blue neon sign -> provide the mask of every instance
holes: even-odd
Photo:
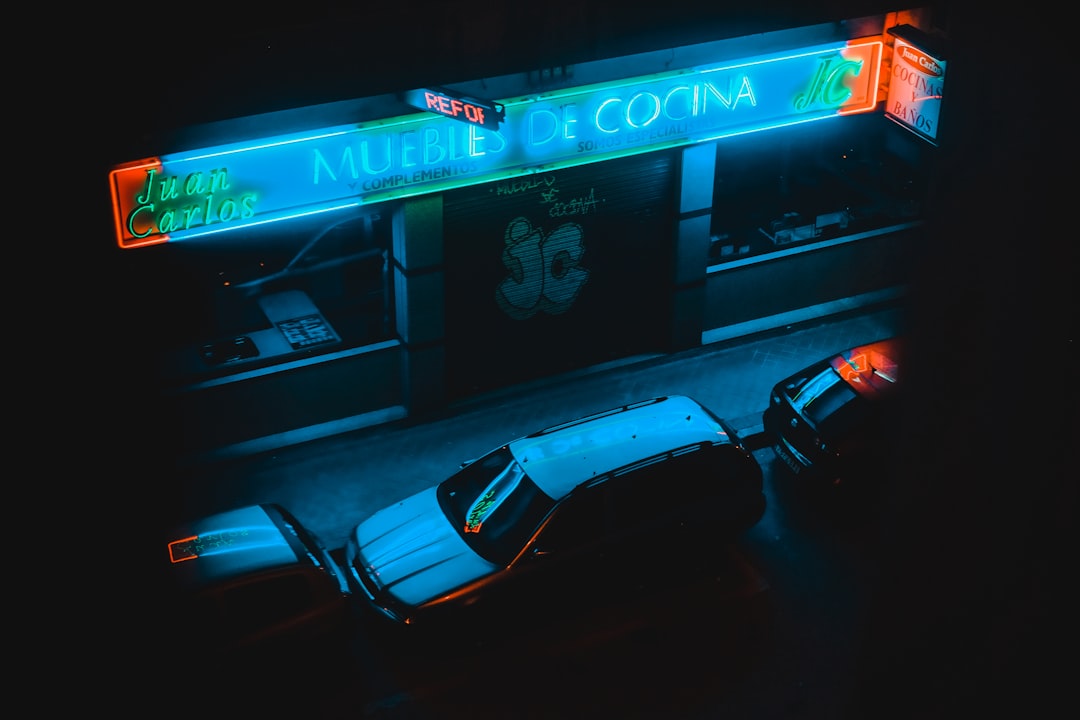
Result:
[[[882,43],[880,37],[857,41],[816,46],[796,51],[503,100],[505,118],[499,130],[463,123],[429,112],[169,155],[117,167],[110,173],[119,246],[132,247],[183,239],[357,205],[380,202],[771,129],[875,109]]]

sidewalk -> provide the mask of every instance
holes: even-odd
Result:
[[[544,387],[564,384],[618,370],[629,372],[643,371],[654,365],[686,361],[702,353],[714,352],[736,344],[764,337],[771,333],[786,333],[805,326],[811,326],[826,321],[838,322],[855,314],[864,314],[878,309],[896,307],[903,298],[903,288],[890,288],[704,332],[701,347],[679,353],[636,356],[482,394],[452,404],[442,411],[425,416],[409,417],[406,407],[394,406],[335,421],[257,439],[218,449],[212,453],[184,460],[197,464],[252,455],[379,426],[401,423],[414,424],[432,421],[507,397],[541,391]],[[730,418],[734,427],[749,436],[760,432],[760,410],[754,407],[745,418],[741,416]],[[760,399],[768,399],[767,391]]]
[[[902,288],[892,288],[704,332],[701,347],[668,355],[638,356],[480,395],[451,405],[448,414],[452,415],[475,408],[498,403],[502,399],[529,393],[542,394],[545,388],[616,373],[626,374],[649,373],[659,366],[676,365],[682,370],[672,374],[683,379],[704,373],[711,381],[720,370],[711,366],[710,355],[752,342],[774,339],[777,345],[771,350],[763,350],[760,359],[763,371],[781,359],[768,357],[773,351],[779,356],[800,353],[799,340],[784,344],[783,335],[816,328],[823,334],[814,345],[822,347],[821,356],[829,353],[831,348],[842,349],[863,341],[891,335],[900,329],[903,292]],[[740,397],[750,404],[739,406],[749,411],[735,415],[720,412],[719,406],[710,406],[727,420],[753,448],[762,441],[762,413],[766,406],[772,385],[787,375],[766,374],[754,376],[750,387],[744,387]],[[732,378],[732,392],[750,376]],[[685,394],[700,395],[690,388]],[[637,398],[630,396],[624,400],[630,402]]]

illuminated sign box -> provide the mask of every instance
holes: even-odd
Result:
[[[895,38],[885,111],[887,117],[934,145],[937,145],[940,115],[944,94],[946,63],[941,54],[929,51],[930,41],[919,30],[910,26],[898,26],[887,31]]]
[[[831,44],[504,100],[504,118],[498,130],[429,112],[154,157],[118,166],[110,174],[117,242],[122,249],[183,240],[288,219],[580,165],[875,110],[883,41],[877,37]]]
[[[498,103],[472,98],[440,88],[427,88],[403,93],[403,98],[406,103],[421,110],[425,110],[467,123],[493,130],[497,130],[504,118],[504,107]]]

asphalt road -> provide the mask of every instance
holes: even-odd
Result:
[[[507,634],[451,644],[408,646],[374,631],[369,614],[357,613],[349,656],[305,658],[281,677],[237,673],[209,678],[195,668],[175,686],[169,717],[231,718],[236,717],[415,720],[501,720],[505,718],[748,718],[845,718],[855,697],[862,615],[872,586],[875,531],[870,515],[844,512],[834,503],[791,506],[797,495],[792,478],[767,447],[754,451],[764,470],[768,507],[761,521],[737,541],[716,547],[716,561],[700,575],[649,587],[640,593],[601,607],[590,607],[558,621],[529,620]]]
[[[252,502],[281,502],[334,548],[342,546],[350,528],[367,514],[442,479],[464,461],[536,428],[650,396],[682,392],[698,398],[752,439],[764,475],[768,506],[763,519],[734,544],[717,549],[717,570],[709,579],[585,614],[574,624],[550,628],[491,647],[439,646],[420,653],[385,644],[358,623],[349,659],[306,658],[285,677],[208,677],[193,667],[190,677],[156,685],[155,717],[382,718],[429,720],[444,718],[717,718],[834,720],[946,718],[998,707],[1019,711],[1047,705],[1048,691],[1062,676],[1040,652],[1048,645],[1065,648],[1056,631],[1058,582],[1051,568],[1026,564],[1028,559],[1061,555],[1055,544],[1036,551],[1020,513],[1014,543],[997,523],[1011,502],[1022,514],[1030,500],[959,463],[971,453],[957,444],[897,445],[882,463],[888,493],[849,507],[801,492],[760,434],[760,416],[775,381],[828,353],[901,330],[905,317],[899,307],[878,307],[704,347],[695,351],[559,378],[474,399],[435,417],[413,419],[257,455],[204,465],[179,465],[166,458],[142,471],[152,480],[143,517],[160,530],[174,521]],[[950,415],[921,413],[918,424],[904,423],[902,438],[925,435],[926,418],[939,425]],[[1052,538],[1074,509],[1060,504],[1042,525]],[[113,702],[125,691],[112,672]]]
[[[223,717],[259,710],[261,716],[303,715],[326,718],[548,718],[643,717],[841,718],[853,700],[859,659],[860,612],[870,590],[876,532],[872,508],[837,516],[831,503],[818,507],[793,493],[792,480],[761,435],[760,416],[774,382],[827,353],[894,333],[903,320],[895,305],[834,317],[679,354],[554,379],[477,398],[448,410],[444,416],[393,424],[243,458],[173,469],[177,493],[168,499],[161,520],[195,516],[253,502],[274,501],[286,505],[332,548],[341,548],[351,527],[372,511],[442,479],[462,462],[514,437],[563,420],[654,395],[686,392],[729,419],[750,442],[764,471],[768,505],[763,519],[735,544],[717,548],[717,564],[709,576],[655,590],[612,607],[587,610],[571,622],[541,625],[503,642],[405,652],[368,633],[363,618],[357,625],[351,658],[313,660],[302,669],[307,681],[231,678],[187,685],[180,708]]]

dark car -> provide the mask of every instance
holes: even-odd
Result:
[[[185,663],[197,658],[199,668],[271,662],[281,655],[337,648],[348,619],[349,590],[346,578],[321,541],[280,504],[259,504],[222,512],[176,527],[161,545],[161,561],[165,578],[162,617],[170,653]]]
[[[764,430],[772,438],[775,455],[797,477],[817,486],[868,487],[872,482],[860,482],[877,472],[881,455],[889,446],[889,418],[900,396],[903,338],[892,337],[851,348],[813,363],[775,385],[763,417]]]
[[[675,586],[700,561],[714,555],[762,517],[765,507],[761,468],[733,428],[690,397],[672,395],[630,404],[542,430],[507,443],[468,463],[443,481],[373,514],[353,529],[346,546],[346,563],[355,596],[362,596],[395,627],[406,625],[481,632],[504,620],[541,624],[547,617],[656,585]]]

